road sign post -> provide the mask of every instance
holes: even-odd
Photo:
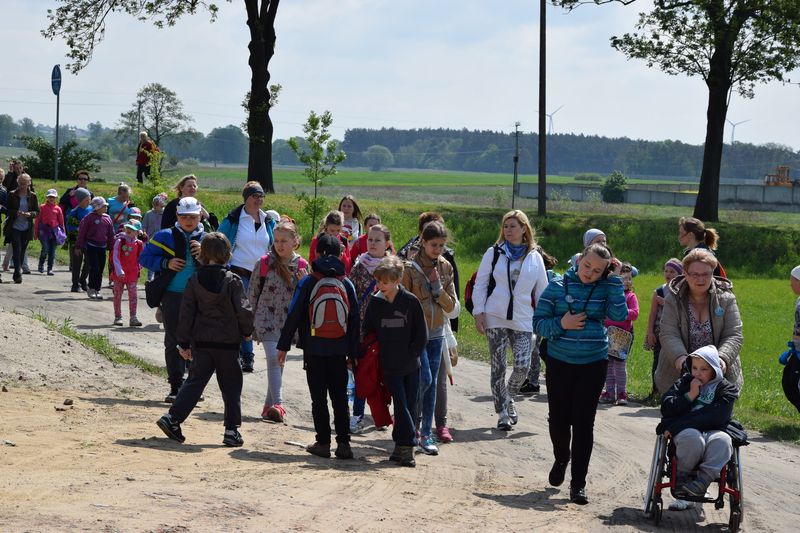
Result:
[[[53,92],[57,97],[56,117],[55,136],[55,158],[54,181],[58,181],[58,167],[59,145],[59,123],[60,101],[60,91],[62,78],[61,75],[60,67],[57,63],[53,68],[51,76],[51,87]]]

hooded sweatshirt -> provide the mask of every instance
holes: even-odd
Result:
[[[687,358],[682,375],[662,398],[661,409],[662,419],[656,430],[659,434],[668,430],[672,435],[676,435],[684,429],[693,428],[700,431],[725,430],[732,416],[734,401],[738,398],[739,392],[737,388],[725,379],[722,372],[718,350],[712,344],[697,349]],[[701,386],[699,394],[694,400],[690,400],[688,394],[693,377],[691,373],[692,358],[701,357],[714,371],[714,377]]]
[[[183,348],[193,347],[200,349],[226,349],[238,351],[242,337],[251,335],[253,331],[253,313],[239,277],[221,265],[210,265],[199,268],[186,285],[182,300],[177,331],[178,344]]]

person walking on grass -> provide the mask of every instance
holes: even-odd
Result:
[[[296,251],[300,244],[300,236],[293,222],[278,222],[273,231],[271,251],[253,265],[247,293],[254,315],[255,326],[253,338],[262,343],[266,356],[267,378],[268,385],[261,417],[276,423],[283,423],[287,412],[283,405],[282,386],[283,364],[279,362],[277,346],[281,331],[287,317],[293,294],[299,280],[307,275],[308,263]]]
[[[295,332],[299,332],[299,343],[304,353],[304,367],[312,403],[312,413],[316,435],[315,442],[305,447],[308,452],[319,457],[330,458],[331,430],[327,399],[329,394],[333,408],[337,447],[334,455],[341,459],[353,459],[353,453],[350,446],[349,413],[347,398],[347,359],[354,359],[358,352],[360,333],[358,301],[353,285],[345,276],[345,267],[340,258],[343,252],[343,245],[337,236],[324,233],[316,239],[316,259],[312,263],[312,273],[301,280],[295,290],[277,347],[279,364],[283,366]]]
[[[56,189],[49,189],[46,194],[46,201],[39,206],[39,216],[35,218],[34,229],[34,237],[40,241],[41,247],[38,266],[38,272],[43,275],[44,271],[45,261],[47,262],[47,275],[51,276],[54,275],[53,270],[58,237],[56,232],[61,231],[62,237],[66,234],[64,216],[60,206],[56,202],[58,195]]]
[[[127,287],[130,318],[128,324],[132,327],[138,327],[142,325],[141,321],[137,318],[137,306],[138,302],[137,285],[141,268],[139,264],[139,259],[145,243],[138,239],[138,235],[141,230],[141,225],[138,221],[132,220],[124,225],[124,232],[119,234],[116,238],[112,249],[111,258],[112,268],[111,279],[113,283],[113,301],[115,317],[113,325],[122,327],[123,323],[121,308],[122,294]]]
[[[238,429],[241,425],[241,396],[243,376],[238,360],[239,343],[242,337],[249,338],[253,331],[253,314],[240,277],[225,268],[231,256],[231,247],[226,237],[217,231],[205,236],[201,245],[198,259],[202,265],[192,276],[186,286],[180,306],[179,324],[176,333],[180,357],[185,360],[192,361],[192,371],[188,379],[181,388],[169,411],[157,421],[158,427],[171,439],[182,443],[186,440],[182,433],[181,426],[197,404],[212,375],[216,373],[224,404],[224,426],[223,445],[230,447],[241,447],[244,441]]]
[[[428,331],[422,306],[417,298],[400,284],[404,269],[403,262],[394,255],[382,258],[374,271],[378,292],[370,299],[364,317],[364,334],[376,333],[380,348],[379,357],[384,382],[391,393],[394,406],[394,424],[392,435],[395,446],[389,459],[403,466],[414,467],[416,463],[414,457],[414,448],[417,444],[415,425],[420,376],[420,360],[428,341]]]

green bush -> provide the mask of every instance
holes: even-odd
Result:
[[[24,136],[18,138],[24,143],[25,147],[33,151],[36,155],[28,155],[20,157],[26,172],[34,179],[52,179],[55,165],[55,146],[41,137]],[[99,171],[100,167],[97,163],[101,158],[100,154],[83,148],[79,148],[75,140],[66,141],[59,149],[58,162],[58,176],[60,180],[74,180],[76,170],[87,170],[94,173]]]
[[[576,173],[573,180],[580,181],[601,182],[603,179],[601,174],[597,173],[589,173],[586,172],[582,173]]]
[[[615,171],[606,179],[601,188],[602,200],[607,203],[624,203],[624,195],[627,184],[627,179],[620,171]]]

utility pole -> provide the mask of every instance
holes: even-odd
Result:
[[[540,0],[540,43],[539,66],[539,120],[538,128],[539,132],[538,141],[538,216],[542,217],[546,216],[546,7],[547,3],[546,0]]]
[[[56,64],[53,68],[51,76],[51,86],[53,93],[57,96],[56,119],[55,134],[54,175],[53,180],[58,181],[58,166],[59,132],[60,93],[61,83],[62,78],[59,64]]]
[[[138,146],[138,136],[141,131],[142,131],[141,120],[141,110],[143,103],[142,99],[137,101],[138,106],[137,111],[137,127],[135,132],[137,143]]]
[[[512,199],[511,208],[514,209],[515,207],[515,196],[517,191],[518,183],[518,174],[519,152],[519,129],[520,123],[518,120],[515,124],[515,154],[513,158],[513,176],[512,195]]]

